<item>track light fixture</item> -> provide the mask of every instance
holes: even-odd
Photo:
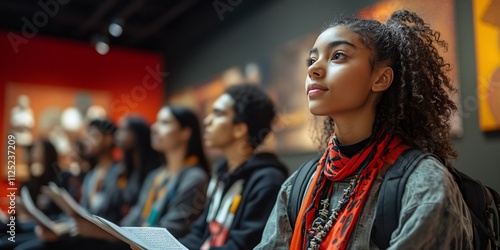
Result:
[[[124,23],[122,18],[114,18],[111,22],[108,28],[109,34],[115,37],[119,37],[122,34],[123,30],[123,23]]]
[[[106,36],[98,34],[92,38],[92,44],[94,45],[95,49],[99,54],[104,55],[108,53],[110,48],[109,45],[109,40]]]

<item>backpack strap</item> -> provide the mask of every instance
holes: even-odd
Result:
[[[471,218],[473,225],[473,245],[474,249],[486,249],[483,247],[481,247],[481,242],[485,242],[490,235],[487,235],[489,232],[487,228],[483,225],[481,221],[486,221],[485,215],[484,213],[487,209],[487,199],[483,185],[477,185],[477,182],[472,178],[468,176],[454,168],[450,168],[449,170],[458,186],[463,197],[463,198],[466,203],[471,202],[474,206],[467,205]]]
[[[318,155],[304,163],[297,171],[295,178],[292,183],[292,187],[288,201],[287,211],[292,230],[295,226],[296,219],[301,206],[304,195],[309,184],[309,180],[314,173],[319,163],[319,159],[321,158],[322,154],[318,154]]]
[[[500,197],[496,191],[488,187],[483,185],[477,180],[454,168],[449,169],[458,185],[469,210],[473,224],[474,241],[473,243],[475,249],[484,249],[485,242],[491,241],[491,249],[500,249],[500,241],[498,232],[500,232],[500,208],[495,204],[500,204]],[[487,222],[491,219],[493,221],[490,229]]]
[[[411,174],[421,160],[431,155],[432,154],[417,149],[411,148],[402,152],[401,154],[395,162],[388,170],[380,187],[377,205],[376,215],[372,234],[372,238],[380,249],[385,249],[389,247],[391,236],[394,230],[398,227],[401,208],[402,199],[408,179]]]
[[[493,204],[489,211],[493,219],[493,230],[496,234],[497,235],[493,235],[492,244],[493,244],[492,249],[496,249],[494,250],[500,249],[500,196],[495,190],[491,188],[486,186],[487,190],[488,189],[492,196],[493,200]]]

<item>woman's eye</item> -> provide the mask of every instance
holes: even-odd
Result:
[[[317,59],[309,58],[306,60],[306,64],[308,67],[312,65],[316,60]]]
[[[337,53],[334,54],[332,58],[332,60],[337,60],[345,58],[345,54],[337,52]]]

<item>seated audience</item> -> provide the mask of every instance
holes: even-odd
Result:
[[[82,146],[84,149],[81,153],[92,162],[96,162],[96,165],[85,175],[82,186],[80,205],[91,213],[115,222],[120,219],[119,204],[113,203],[112,197],[118,192],[118,181],[121,171],[121,166],[113,160],[112,153],[114,146],[114,134],[116,130],[114,123],[106,119],[96,119],[89,123],[86,136]],[[52,232],[37,225],[35,231],[38,237],[22,244],[14,249],[64,249],[68,242],[78,237],[66,237],[60,238]],[[64,223],[68,223],[72,224],[76,218],[68,218]]]

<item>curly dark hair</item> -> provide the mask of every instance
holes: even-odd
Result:
[[[427,23],[415,13],[407,10],[398,10],[393,13],[385,24],[372,20],[365,20],[358,18],[348,18],[334,22],[326,29],[337,26],[343,26],[358,34],[363,44],[373,52],[370,61],[372,68],[379,63],[386,63],[394,70],[394,79],[391,85],[382,95],[376,109],[376,116],[372,131],[373,134],[383,130],[401,137],[406,144],[434,154],[449,165],[449,159],[457,156],[452,144],[450,132],[451,126],[449,122],[451,114],[458,109],[448,94],[456,91],[447,75],[451,68],[449,64],[439,54],[438,49],[447,50],[447,43],[440,38],[440,33],[431,29]],[[317,133],[316,140],[322,144],[326,142],[334,130],[334,120],[328,117],[324,120],[322,133]]]
[[[116,132],[117,128],[114,122],[109,119],[105,118],[101,118],[97,119],[94,119],[89,122],[88,127],[88,128],[93,127],[97,128],[102,134],[113,134]]]
[[[274,105],[272,101],[266,93],[259,87],[253,84],[243,83],[245,84],[240,84],[231,86],[226,89],[225,93],[230,95],[234,101],[233,108],[235,115],[232,123],[245,123],[248,127],[248,141],[254,149],[262,143],[271,130],[271,125],[275,117],[276,113]]]

